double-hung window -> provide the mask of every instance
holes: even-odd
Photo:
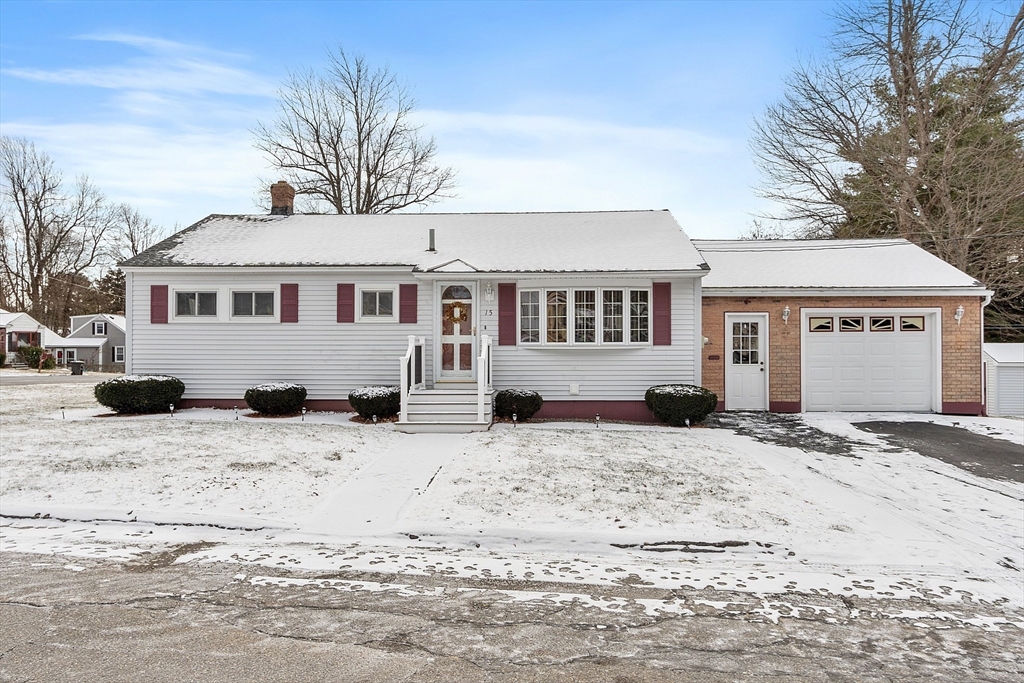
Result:
[[[94,336],[106,336],[106,322],[93,322],[92,324]]]
[[[217,317],[217,292],[175,291],[175,317]]]
[[[115,346],[113,349],[113,358],[115,363],[121,363],[125,362],[125,346]]]
[[[650,308],[651,292],[645,288],[571,288],[525,289],[519,291],[519,340],[521,344],[564,345],[620,345],[649,343],[651,318]]]
[[[232,317],[273,317],[275,313],[274,308],[275,293],[271,291],[232,291]]]

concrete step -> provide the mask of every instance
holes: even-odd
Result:
[[[396,430],[405,433],[468,433],[488,430],[491,426],[490,422],[483,423],[455,422],[447,422],[434,421],[430,422],[400,422],[396,423]]]

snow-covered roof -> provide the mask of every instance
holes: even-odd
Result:
[[[1019,363],[1024,364],[1024,343],[983,343],[983,352],[990,357],[997,363]]]
[[[972,277],[905,239],[861,239],[852,240],[693,240],[694,244],[709,264],[712,272],[701,281],[704,289],[779,289],[864,289],[887,290],[976,289],[979,295],[984,293],[984,286]]]
[[[123,332],[126,330],[126,316],[110,314],[90,314],[71,316],[72,328],[72,334],[80,329],[85,325],[90,323],[98,319],[106,321],[113,325]]]
[[[213,215],[123,263],[124,267],[183,266],[400,266],[426,272],[580,272],[699,271],[704,261],[668,210],[594,212],[437,214],[246,216]],[[430,230],[434,229],[436,251],[428,251]]]
[[[42,345],[46,348],[64,346],[68,340],[50,329],[44,327],[42,333]]]
[[[25,332],[36,332],[41,324],[25,312],[7,312],[0,315],[0,327],[8,328],[10,331]]]

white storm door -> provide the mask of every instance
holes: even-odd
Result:
[[[473,283],[441,285],[440,308],[438,312],[441,319],[439,381],[472,381],[475,377],[476,345]]]
[[[767,314],[726,314],[726,387],[725,406],[726,410],[768,410],[767,379]]]

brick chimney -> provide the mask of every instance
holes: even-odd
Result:
[[[293,215],[295,191],[293,187],[285,180],[280,180],[270,186],[271,200],[272,206],[271,211],[271,215]]]

